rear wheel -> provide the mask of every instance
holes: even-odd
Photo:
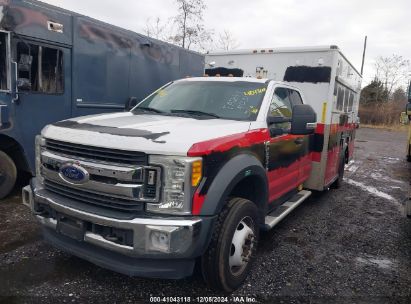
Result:
[[[339,161],[338,174],[338,178],[333,182],[332,187],[333,188],[337,189],[341,187],[343,181],[344,171],[346,160],[345,162],[346,156],[345,158],[346,152],[347,151],[344,151],[341,156]]]
[[[204,279],[211,288],[229,292],[239,288],[248,275],[252,266],[259,236],[258,219],[258,210],[255,204],[248,200],[240,198],[232,198],[222,211],[218,217],[210,244],[206,252],[203,256],[201,260],[202,271]]]
[[[17,175],[17,170],[13,160],[5,153],[2,151],[0,151],[0,199],[4,198],[10,193],[14,186],[16,181]]]

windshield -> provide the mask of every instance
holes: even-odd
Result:
[[[255,120],[258,114],[262,100],[266,92],[267,84],[254,82],[240,81],[229,82],[219,81],[179,81],[181,82],[172,83],[160,89],[145,99],[132,110],[132,112],[145,111],[149,111],[158,114],[201,116],[209,119],[218,118],[236,120]]]

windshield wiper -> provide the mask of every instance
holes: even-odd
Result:
[[[165,113],[162,111],[154,108],[148,107],[136,107],[135,109],[134,107],[133,113],[136,110],[140,110],[152,112],[159,113]]]
[[[221,118],[217,114],[200,111],[194,110],[189,110],[177,109],[173,109],[175,110],[170,110],[171,113],[184,113],[201,116],[207,116],[215,118]]]

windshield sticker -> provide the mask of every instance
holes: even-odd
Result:
[[[264,86],[263,88],[259,88],[252,90],[250,90],[243,92],[245,96],[253,96],[255,95],[264,93],[266,90],[266,89]]]
[[[250,113],[255,114],[259,113],[258,112],[258,108],[253,106],[250,106],[250,111],[249,109]]]
[[[163,97],[167,95],[167,93],[162,89],[158,91],[157,94],[158,96]]]

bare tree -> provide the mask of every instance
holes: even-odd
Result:
[[[392,56],[388,57],[383,57],[381,56],[377,58],[375,64],[376,76],[383,84],[388,93],[388,97],[392,95],[393,90],[398,87],[408,74],[410,67],[410,60],[405,59],[401,56],[393,54]]]
[[[392,101],[399,104],[404,105],[407,103],[407,97],[406,93],[402,87],[397,87],[399,88],[395,89],[393,93],[392,92],[391,101]]]
[[[167,36],[165,32],[166,28],[166,24],[161,21],[159,17],[155,17],[154,22],[151,18],[147,18],[144,30],[144,32],[148,37],[152,37],[158,39],[162,39],[162,40],[166,39]]]
[[[205,45],[212,40],[212,31],[206,29],[202,22],[203,22],[203,13],[206,7],[203,0],[175,0],[178,6],[178,13],[173,20],[177,27],[176,31],[170,38],[171,41],[178,44],[184,48],[190,49],[194,46],[201,49],[204,49]]]
[[[226,51],[231,50],[238,48],[240,44],[230,31],[226,29],[225,28],[223,32],[219,34],[216,47],[217,49],[221,49]]]
[[[198,50],[204,51],[211,48],[210,47],[210,46],[213,40],[213,31],[211,30],[206,29],[203,24],[198,24],[196,25],[187,29],[186,46],[187,49],[193,48],[193,47]]]

